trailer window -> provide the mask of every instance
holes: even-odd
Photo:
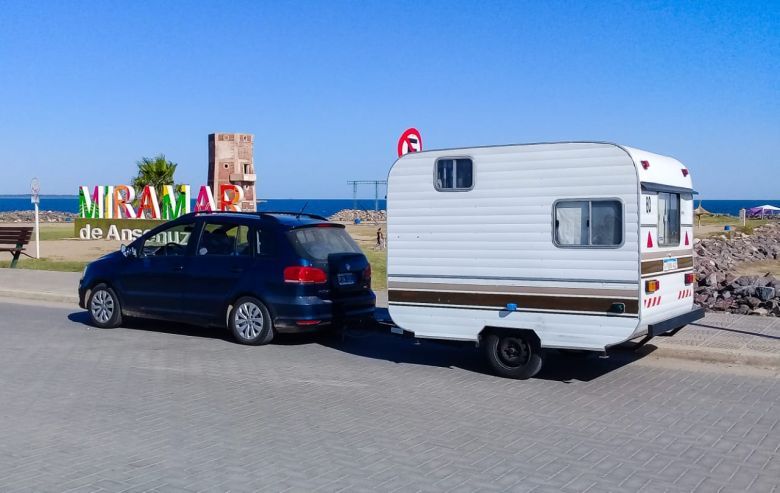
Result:
[[[658,192],[658,242],[659,246],[678,246],[680,242],[680,195],[675,193]]]
[[[621,245],[623,241],[623,231],[622,224],[623,218],[621,201],[613,200],[566,200],[555,203],[555,226],[554,237],[556,245],[563,247],[612,247]]]
[[[465,158],[449,158],[436,160],[435,188],[440,191],[463,191],[473,189],[473,163],[471,159]]]

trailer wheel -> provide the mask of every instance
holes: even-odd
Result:
[[[496,374],[505,378],[526,379],[533,377],[540,371],[542,364],[541,349],[536,342],[526,335],[519,333],[507,333],[499,334],[491,333],[486,337],[485,351],[488,362]]]

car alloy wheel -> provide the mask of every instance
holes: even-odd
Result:
[[[122,312],[119,298],[114,290],[104,282],[95,286],[90,292],[86,305],[92,324],[100,328],[111,328],[118,327],[122,322]]]
[[[106,324],[113,316],[115,308],[114,300],[111,294],[105,290],[98,290],[91,299],[90,308],[93,318],[102,324]]]
[[[264,316],[260,308],[254,302],[244,302],[238,306],[235,312],[234,319],[236,330],[244,339],[251,341],[256,340],[263,330],[265,322]]]

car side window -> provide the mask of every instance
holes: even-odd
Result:
[[[276,246],[274,242],[272,232],[269,230],[258,228],[255,235],[256,241],[256,253],[260,256],[271,256],[275,254],[276,250]]]
[[[249,229],[246,225],[215,223],[208,223],[204,225],[196,251],[198,256],[211,256],[215,255],[230,256],[247,256],[251,255],[251,245],[249,241]]]
[[[187,246],[194,230],[194,223],[184,223],[163,230],[147,238],[143,243],[141,250],[143,256],[148,257],[173,256],[182,256],[186,254]]]

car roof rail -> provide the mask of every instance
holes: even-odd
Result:
[[[258,214],[265,215],[280,215],[293,216],[297,217],[302,216],[314,219],[328,221],[328,219],[320,215],[309,213],[303,212],[281,211],[258,211]]]

